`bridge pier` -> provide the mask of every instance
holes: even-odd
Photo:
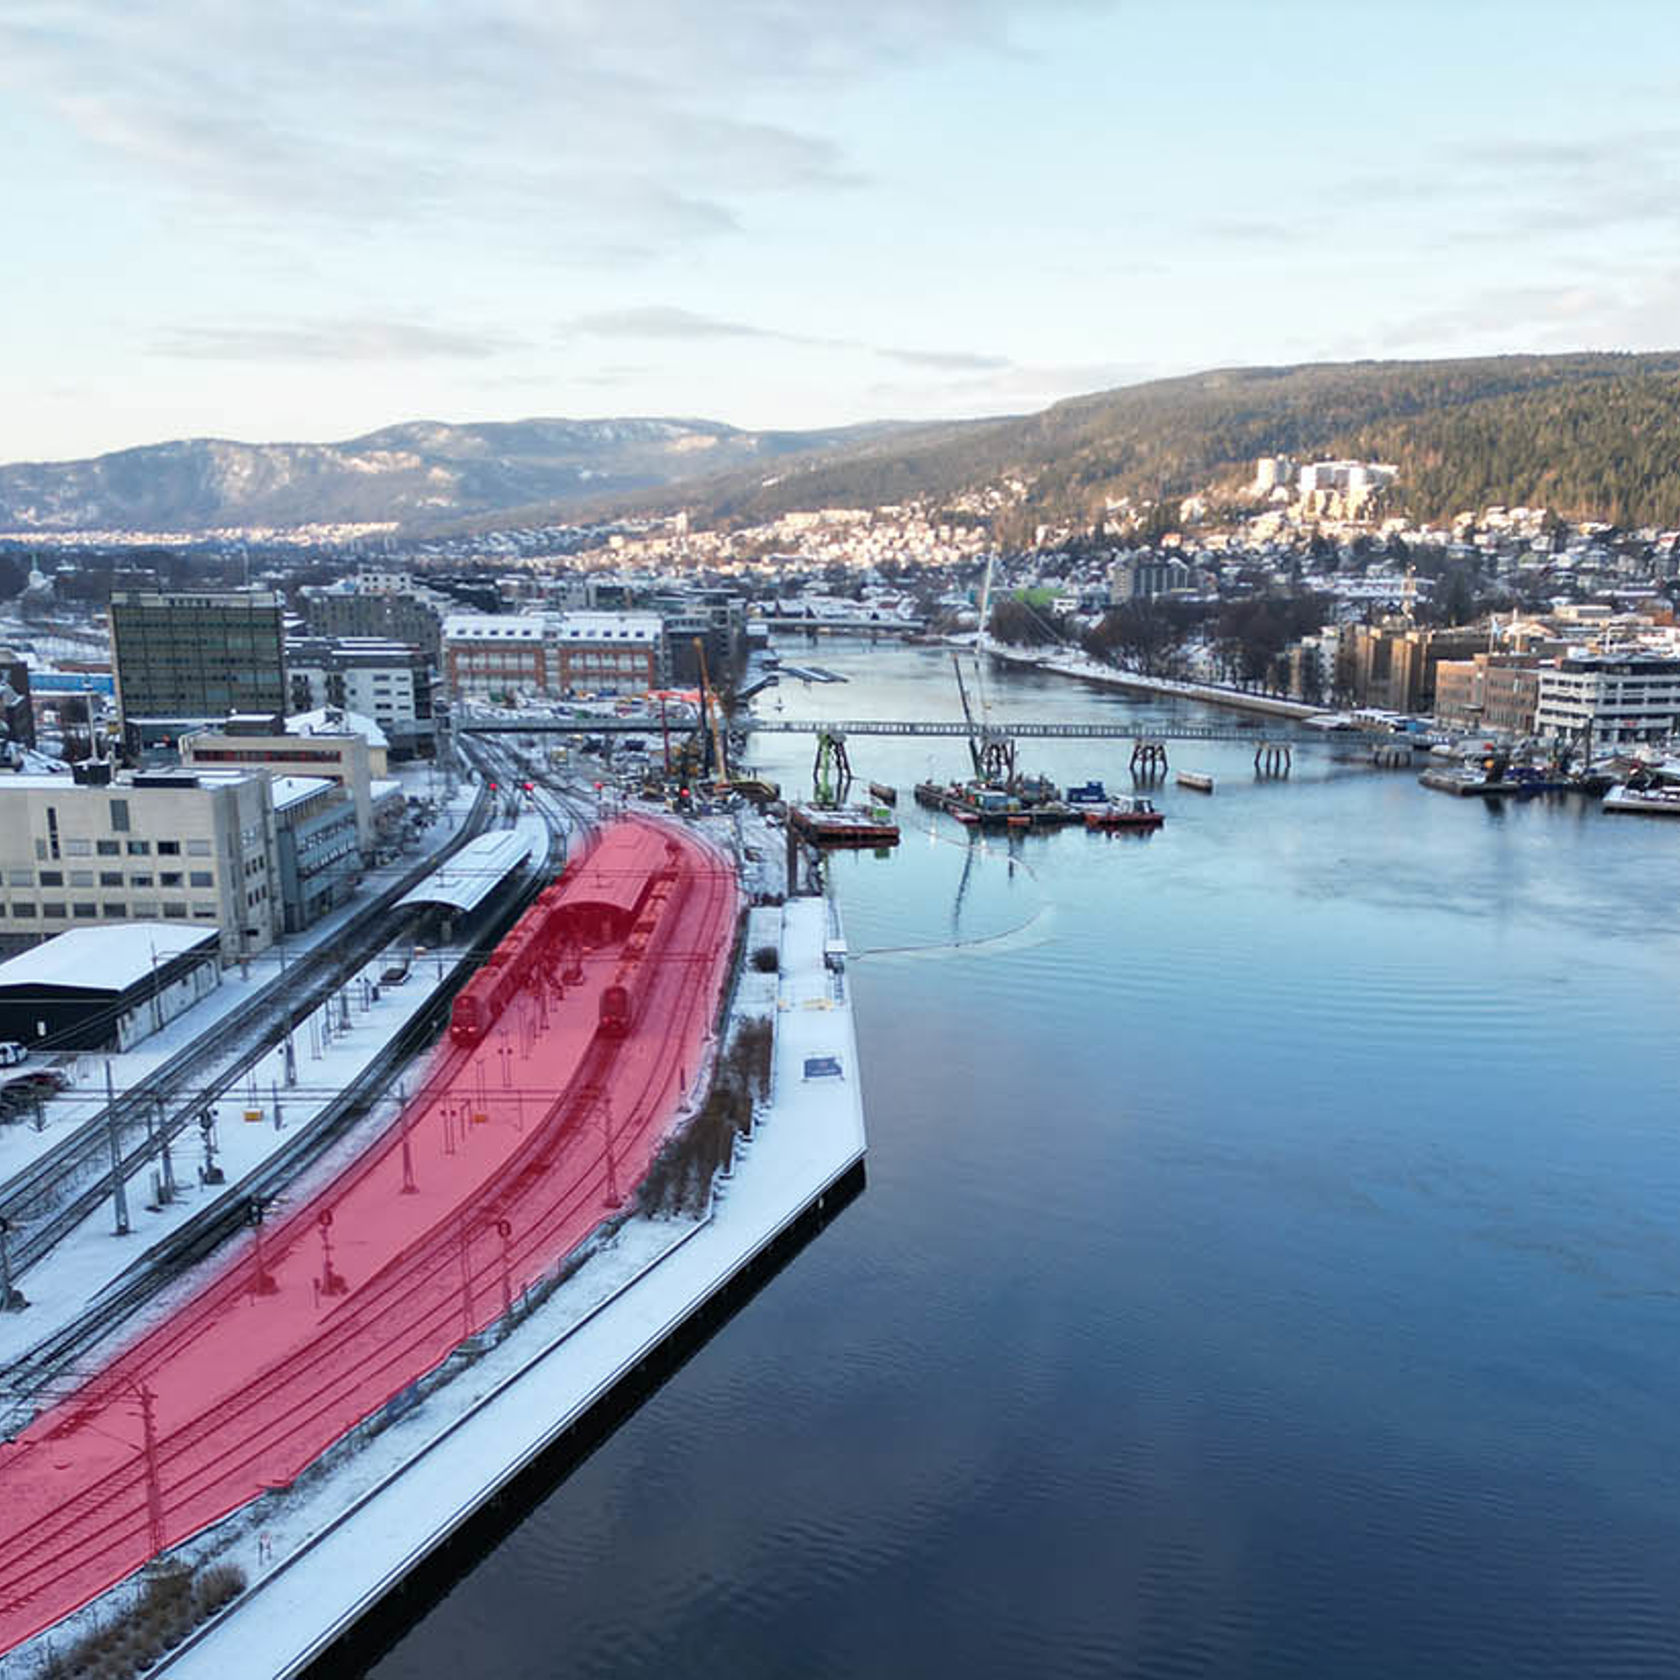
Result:
[[[1131,772],[1135,779],[1154,780],[1164,777],[1168,768],[1168,756],[1165,741],[1158,739],[1137,738],[1134,742],[1130,763]]]
[[[1263,741],[1257,745],[1254,761],[1256,776],[1268,778],[1283,778],[1288,776],[1292,767],[1292,754],[1289,744]]]

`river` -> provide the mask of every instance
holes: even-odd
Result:
[[[978,841],[909,802],[911,781],[963,769],[961,741],[853,738],[858,774],[900,784],[904,843],[893,856],[837,855],[831,866],[850,938],[871,1152],[866,1193],[413,1628],[373,1671],[382,1680],[619,1676],[1314,1677],[1666,1675],[1680,1666],[1680,1057],[1680,825],[1604,815],[1584,800],[1483,807],[1304,749],[1287,781],[1257,782],[1243,744],[1174,745],[1173,762],[1219,778],[1212,797],[1165,786],[1166,827],[1152,837],[1060,833]],[[786,650],[853,679],[781,690],[785,716],[956,716],[949,659],[934,650],[828,642]],[[1022,670],[989,679],[999,717],[1162,717],[1163,708]],[[1123,741],[1026,741],[1023,762],[1063,780],[1126,785]],[[787,786],[809,785],[812,738],[759,736],[756,759]]]

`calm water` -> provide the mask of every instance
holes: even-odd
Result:
[[[379,1664],[379,1680],[570,1676],[1493,1676],[1674,1675],[1680,1658],[1680,1040],[1675,1017],[1680,826],[1603,816],[1579,802],[1488,810],[1421,790],[1411,776],[1337,768],[1316,748],[1286,784],[1257,784],[1242,747],[1185,745],[1173,761],[1221,777],[1213,798],[1164,788],[1167,827],[1149,839],[1073,833],[976,844],[902,800],[907,840],[894,857],[835,860],[851,946],[871,1144],[868,1192]],[[949,661],[930,651],[827,644],[807,656],[856,680],[783,694],[788,715],[952,715]],[[996,677],[1000,711],[1072,718],[1145,707],[1034,676]],[[852,741],[859,774],[898,782],[961,769],[961,742]],[[1027,743],[1025,759],[1063,779],[1123,781],[1123,743]],[[788,785],[809,777],[811,738],[765,738],[759,759]]]

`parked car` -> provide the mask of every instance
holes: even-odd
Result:
[[[29,1052],[28,1047],[17,1041],[0,1041],[0,1067],[11,1067],[20,1065],[27,1059]]]
[[[68,1089],[72,1081],[63,1073],[51,1067],[33,1070],[7,1082],[5,1090],[23,1090],[33,1095],[52,1096]]]

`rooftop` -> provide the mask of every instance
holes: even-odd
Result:
[[[154,967],[202,947],[208,951],[219,946],[220,931],[159,921],[71,929],[0,964],[0,990],[30,986],[58,986],[85,991],[118,993],[127,989],[149,974]]]
[[[323,791],[339,786],[332,778],[282,775],[271,777],[272,801],[275,811],[284,810]]]

